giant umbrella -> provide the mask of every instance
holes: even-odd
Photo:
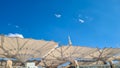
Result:
[[[2,35],[0,37],[0,57],[9,58],[14,58],[19,62],[24,63],[28,61],[32,58],[41,58],[41,59],[45,57],[47,55],[59,45],[55,42],[53,41],[38,40],[31,39],[27,39],[15,37],[16,38],[11,37],[7,37]]]

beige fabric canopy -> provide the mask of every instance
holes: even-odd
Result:
[[[98,61],[94,62],[88,63],[89,65],[94,64],[104,64],[104,62],[108,62],[113,60],[117,58],[114,56],[120,53],[120,48],[106,48],[100,49],[96,48],[99,49],[97,51],[86,56],[84,58],[96,59]],[[83,63],[81,63],[81,65],[86,64],[85,62]]]
[[[50,54],[50,50],[51,51],[57,47],[58,45],[56,42],[52,41],[38,40],[30,39],[16,38],[18,37],[14,38],[2,36],[0,36],[0,57],[2,57],[13,58],[13,57],[18,59],[18,60],[22,62],[26,62],[28,59],[33,58],[44,58],[49,52]]]
[[[116,55],[120,53],[120,48],[105,48],[101,49],[97,48],[84,47],[78,46],[62,46],[57,48],[49,54],[44,58],[45,60],[44,59],[45,64],[41,62],[41,63],[39,64],[44,66],[46,64],[48,66],[52,66],[56,65],[56,66],[66,62],[68,61],[72,62],[76,59],[82,59],[86,60],[84,59],[88,60],[86,59],[93,60],[92,62],[87,61],[89,62],[78,62],[80,66],[81,65],[85,65],[83,64],[87,65],[85,64],[89,65],[98,64],[103,64],[103,61],[107,62],[111,60],[112,57],[112,60],[117,59],[119,58],[115,58],[115,54]],[[97,61],[94,61],[95,59]]]
[[[94,62],[78,62],[79,65],[83,65],[85,64],[89,65],[94,64],[101,64],[104,63],[100,61],[110,61],[116,59],[120,59],[120,55],[117,54],[120,54],[120,48],[105,48],[101,49],[97,48],[84,47],[80,46],[72,46],[71,42],[69,46],[64,46],[58,47],[58,44],[56,42],[52,41],[39,40],[29,39],[17,38],[17,37],[15,38],[3,36],[1,34],[0,39],[0,57],[11,58],[15,58],[19,61],[22,62],[26,62],[28,59],[33,58],[41,58],[43,59],[39,65],[46,66],[44,65],[49,66],[57,66],[64,63],[70,61],[68,62],[74,63],[75,59],[89,59],[91,60],[96,59],[96,61]],[[99,61],[100,63],[97,62]]]
[[[85,56],[90,54],[98,50],[95,48],[84,47],[78,46],[62,46],[57,48],[49,54],[44,58],[47,66],[54,65],[59,65],[63,63],[68,61],[73,62],[75,59],[80,58],[84,58]],[[43,63],[39,64],[42,65],[43,65]]]

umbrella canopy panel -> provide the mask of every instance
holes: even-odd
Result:
[[[84,47],[78,46],[62,46],[57,48],[49,54],[44,58],[46,63],[46,65],[50,66],[51,65],[59,65],[66,62],[71,61],[69,62],[74,62],[75,59],[80,58],[84,58],[85,56],[90,54],[98,50],[95,48]]]
[[[58,45],[56,42],[52,41],[39,40],[29,39],[17,38],[17,37],[15,38],[3,36],[0,36],[0,57],[12,58],[16,58],[18,60],[22,62],[26,62],[28,59],[33,58],[44,58],[49,52],[50,54],[50,50],[51,51],[57,47]]]
[[[115,58],[116,60],[115,56],[120,53],[120,48],[106,48],[100,49],[96,48],[99,49],[97,51],[86,56],[84,57],[87,58],[96,59],[96,62],[90,63],[90,65],[93,64],[105,64],[106,62],[113,61]],[[84,62],[82,65],[85,64]]]

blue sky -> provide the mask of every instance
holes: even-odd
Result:
[[[17,33],[21,34],[26,38],[42,39],[49,40],[53,40],[60,43],[61,45],[64,44],[66,45],[68,42],[68,38],[67,40],[68,35],[70,35],[73,45],[87,46],[92,47],[120,47],[120,0],[0,0],[0,33],[2,34]]]

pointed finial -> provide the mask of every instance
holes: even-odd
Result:
[[[72,42],[70,38],[70,36],[68,36],[68,42],[69,46],[72,46]]]

